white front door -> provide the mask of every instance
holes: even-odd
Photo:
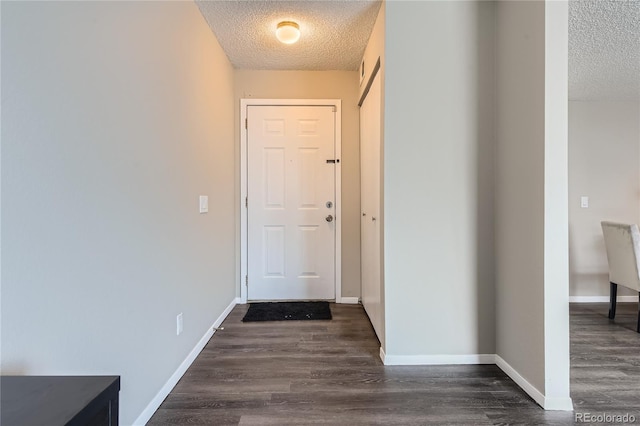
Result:
[[[247,228],[248,300],[303,300],[335,298],[335,114],[332,106],[251,106],[247,106],[247,169],[248,223]]]

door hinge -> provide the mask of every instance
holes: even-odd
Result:
[[[248,275],[246,275],[245,278],[245,285],[248,286]]]
[[[248,118],[245,118],[245,129],[248,129]]]
[[[248,197],[249,196],[245,197],[245,207],[249,208],[248,207]]]

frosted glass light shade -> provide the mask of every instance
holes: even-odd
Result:
[[[285,44],[292,44],[297,42],[300,37],[300,33],[299,26],[297,23],[290,21],[283,21],[278,24],[276,31],[276,36],[279,41]]]

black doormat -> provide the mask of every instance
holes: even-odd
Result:
[[[246,314],[242,320],[244,322],[267,321],[300,320],[331,320],[332,316],[328,302],[268,302],[266,303],[251,303],[249,308]]]

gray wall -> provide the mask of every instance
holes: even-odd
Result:
[[[493,4],[484,2],[386,2],[384,170],[384,218],[386,355],[393,356],[495,354],[493,225],[493,11]]]
[[[539,390],[544,391],[544,288],[544,104],[545,100],[544,83],[544,2],[498,2],[496,12],[496,49],[498,53],[496,64],[497,96],[496,159],[496,249],[497,353]]]
[[[571,101],[569,107],[569,184],[571,296],[609,296],[608,266],[600,222],[606,220],[633,223],[640,222],[640,103],[631,101]],[[580,196],[589,196],[589,208],[580,208]],[[620,286],[618,295],[634,295],[631,291]]]
[[[567,4],[563,2],[505,2],[496,4],[496,80],[497,84],[496,135],[496,269],[497,355],[534,387],[540,403],[547,408],[572,409],[569,394],[568,263],[567,93],[567,27],[568,21]]]
[[[2,346],[2,374],[121,374],[121,425],[131,424],[235,296],[233,70],[194,3],[188,2],[14,2],[2,4]],[[198,195],[209,195],[210,211],[205,215],[198,214]],[[176,336],[176,314],[184,314],[184,334]]]

